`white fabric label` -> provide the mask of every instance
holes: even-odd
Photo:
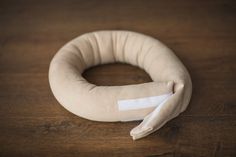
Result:
[[[157,96],[147,97],[135,99],[120,100],[118,101],[118,105],[119,111],[123,111],[132,110],[141,109],[145,108],[156,107],[162,103],[163,102],[167,100],[173,93],[167,93],[169,94],[165,94]]]

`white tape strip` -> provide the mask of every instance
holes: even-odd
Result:
[[[135,99],[119,100],[118,103],[118,107],[120,111],[132,110],[141,109],[145,108],[156,107],[164,101],[168,99],[172,94],[173,93],[170,93],[166,94],[157,96],[147,97]]]

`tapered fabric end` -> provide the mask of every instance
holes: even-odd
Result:
[[[130,135],[131,135],[133,140],[137,140],[146,136],[151,133],[151,131],[154,129],[151,127],[141,127],[140,125],[134,128],[130,131]]]

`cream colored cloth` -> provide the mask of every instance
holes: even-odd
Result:
[[[159,41],[149,36],[138,33],[127,31],[99,31],[95,32],[89,33],[80,36],[69,42],[59,50],[52,60],[50,65],[49,74],[49,80],[52,91],[57,100],[68,110],[78,116],[91,120],[109,122],[122,121],[143,120],[139,125],[131,130],[130,134],[134,140],[148,135],[163,126],[166,122],[175,117],[185,110],[189,103],[192,91],[192,84],[189,74],[184,66],[172,51]],[[88,83],[81,75],[84,70],[90,67],[102,64],[118,62],[128,63],[132,65],[137,66],[145,70],[154,82],[133,85],[115,86],[98,86]]]

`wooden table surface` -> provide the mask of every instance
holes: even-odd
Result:
[[[76,0],[70,1],[64,0],[50,1],[44,0],[34,1],[10,0],[0,1],[0,156],[125,156],[232,156],[236,156],[236,41],[236,1],[232,0],[181,0],[175,1],[167,0],[163,1],[153,0]],[[80,118],[66,111],[56,100],[52,94],[48,81],[48,69],[50,61],[59,48],[68,41],[84,33],[99,30],[108,30],[107,29],[130,30],[147,34],[159,39],[170,47],[182,61],[188,69],[191,75],[193,83],[193,94],[190,105],[184,113],[169,122],[159,130],[147,137],[134,142],[129,135],[129,131],[140,122],[116,123],[109,123],[95,122]],[[148,75],[138,68],[127,65],[113,64],[93,68],[85,72],[84,76],[91,82],[100,85],[119,85],[140,83],[151,81]]]

